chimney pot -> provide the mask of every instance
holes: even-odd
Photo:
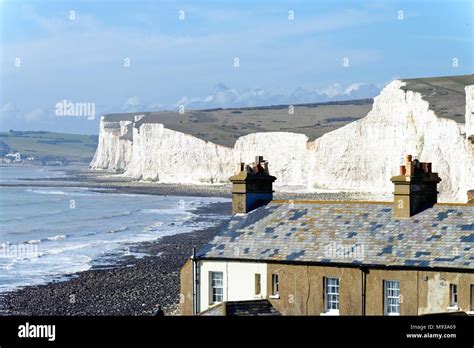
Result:
[[[431,174],[432,172],[432,163],[428,162],[427,161],[426,166],[427,174]]]
[[[401,165],[400,168],[400,175],[405,175],[406,173],[406,167],[405,165]]]
[[[423,169],[422,163],[417,159],[416,158],[413,162],[413,167],[412,172],[413,170],[413,175],[420,175],[422,173]]]
[[[406,175],[411,176],[414,174],[414,166],[413,162],[409,161],[411,162],[406,162],[406,166],[405,164],[406,170]]]
[[[431,163],[427,162],[423,162],[422,165],[422,170],[424,174],[430,174],[431,172]]]
[[[421,170],[423,174],[427,174],[427,169],[426,162],[421,162]]]

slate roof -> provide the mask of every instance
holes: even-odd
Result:
[[[392,212],[392,203],[352,202],[326,202],[306,201],[292,203],[274,201],[247,214],[236,214],[211,242],[198,251],[197,257],[209,259],[231,259],[265,261],[327,263],[381,266],[409,266],[427,268],[449,268],[474,270],[474,205],[438,204],[408,219],[394,219]]]
[[[268,300],[253,300],[251,301],[234,301],[226,302],[226,315],[231,316],[279,316],[281,315],[271,304]]]

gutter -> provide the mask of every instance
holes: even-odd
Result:
[[[309,266],[314,266],[337,267],[374,269],[393,270],[423,271],[444,272],[450,272],[474,274],[474,269],[470,268],[438,267],[440,266],[432,267],[415,266],[395,265],[369,264],[363,264],[331,262],[305,261],[276,260],[266,259],[249,259],[235,258],[213,257],[197,256],[196,260],[210,261],[241,262],[251,263],[282,264]]]
[[[196,315],[197,313],[197,290],[196,263],[196,250],[197,249],[193,248],[191,259],[192,263],[192,315]]]
[[[369,274],[369,269],[365,267],[360,267],[361,273],[361,297],[362,295],[361,302],[361,315],[364,316],[366,315],[366,279],[368,272]]]

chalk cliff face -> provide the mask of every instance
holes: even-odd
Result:
[[[308,185],[310,181],[310,166],[308,166],[310,160],[307,149],[308,143],[308,138],[306,135],[286,132],[267,132],[250,134],[239,138],[234,147],[234,163],[242,162],[247,163],[254,162],[255,156],[260,155],[269,161],[269,167],[271,174],[277,178],[275,182],[275,186],[301,186],[310,189]]]
[[[276,189],[292,187],[306,190],[323,189],[388,193],[394,190],[389,178],[397,174],[402,157],[406,154],[412,154],[422,161],[433,163],[433,171],[438,172],[443,181],[439,186],[439,201],[466,202],[468,189],[474,189],[474,145],[467,139],[466,124],[448,118],[438,117],[420,93],[407,90],[403,81],[395,80],[385,87],[379,96],[375,98],[373,107],[366,117],[324,135],[313,141],[308,141],[307,135],[284,132],[254,133],[238,138],[233,148],[217,145],[190,135],[167,129],[161,124],[141,122],[138,128],[132,121],[109,122],[105,119],[101,119],[100,138],[96,154],[91,164],[92,168],[104,168],[117,170],[132,178],[169,183],[228,183],[228,177],[234,174],[237,162],[252,162],[257,154],[269,159],[270,173],[277,177]],[[472,111],[474,103],[472,99],[473,86],[466,86],[466,123],[474,123]]]
[[[110,169],[119,172],[125,171],[132,158],[132,135],[133,121],[106,121],[103,116],[101,119],[100,126],[99,140],[97,149],[90,166],[94,169]]]
[[[466,110],[465,114],[466,124],[466,136],[469,137],[471,136],[474,137],[474,85],[470,85],[465,87],[466,101]]]
[[[467,141],[466,146],[468,155],[466,159],[466,164],[464,167],[464,171],[462,174],[463,184],[461,187],[462,190],[466,189],[474,189],[474,85],[470,85],[465,87],[466,100],[466,110],[465,115],[466,123],[465,128],[466,126],[465,134]]]
[[[449,119],[437,117],[419,93],[402,90],[403,82],[395,81],[388,85],[374,101],[373,108],[366,117],[325,135],[315,141],[313,177],[314,187],[336,187],[342,189],[354,189],[364,191],[379,190],[383,192],[391,192],[393,188],[390,177],[396,174],[403,154],[414,154],[420,160],[433,163],[433,171],[438,172],[443,181],[439,185],[439,201],[467,201],[467,190],[474,185],[474,176],[467,169],[473,167],[474,148],[467,140],[465,134],[465,125]]]
[[[140,127],[133,129],[133,145],[132,158],[124,175],[137,179],[158,181],[164,183],[226,183],[233,170],[234,166],[232,161],[233,153],[232,149],[199,139],[190,135],[167,129],[162,124],[152,123],[143,123]]]

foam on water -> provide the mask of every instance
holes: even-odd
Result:
[[[67,237],[64,235],[57,235],[55,236],[47,237],[47,240],[53,240],[51,241],[64,239]]]
[[[52,195],[67,195],[67,193],[63,191],[45,190],[34,190],[30,188],[25,191],[30,192],[31,192],[39,194]]]

